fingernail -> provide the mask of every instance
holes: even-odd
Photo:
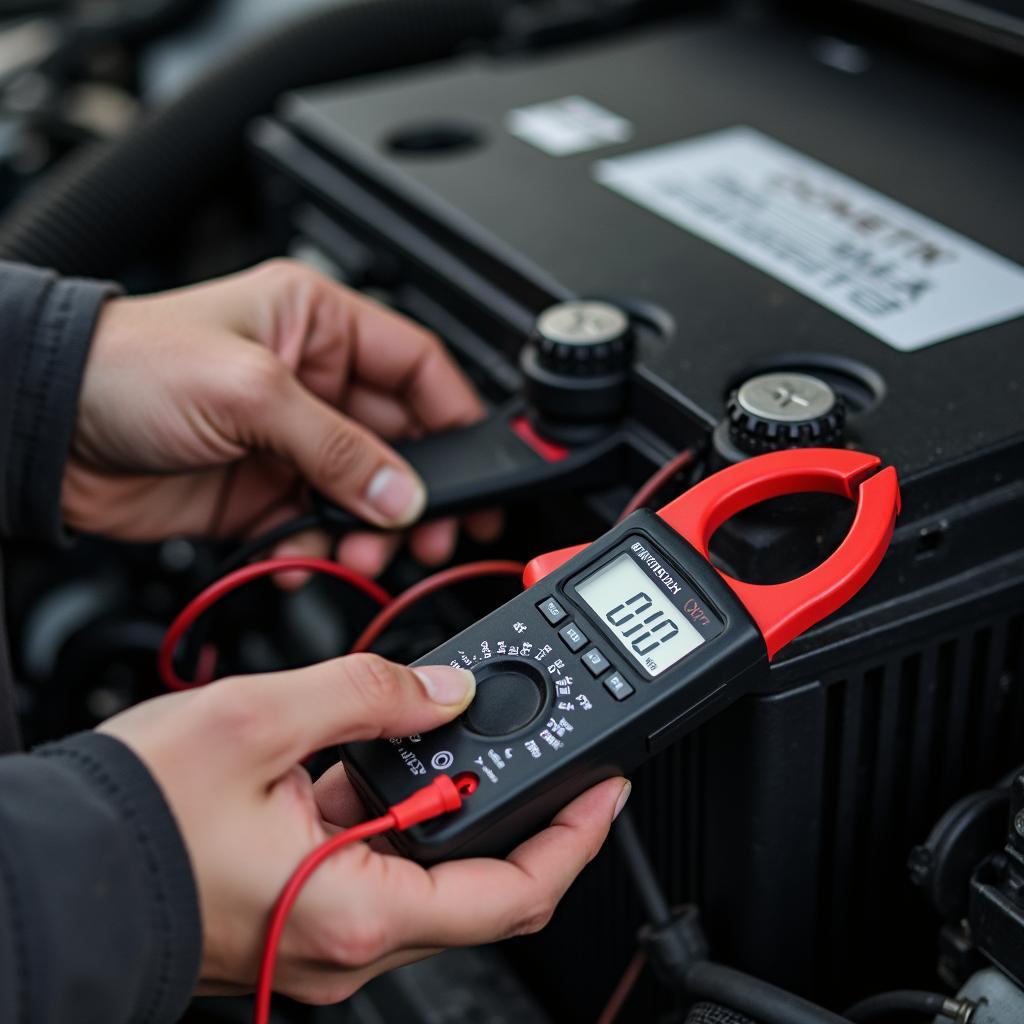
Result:
[[[450,707],[469,703],[475,694],[476,684],[474,675],[470,671],[449,666],[430,666],[414,669],[415,673],[420,679],[429,698],[437,704]]]
[[[397,526],[406,525],[418,519],[426,503],[426,491],[422,482],[412,474],[392,466],[384,466],[376,472],[365,493],[365,499],[388,525]]]
[[[632,787],[630,782],[626,781],[623,786],[615,806],[612,820],[616,820],[624,808],[630,796]]]

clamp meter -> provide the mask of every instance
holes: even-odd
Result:
[[[478,695],[460,719],[426,735],[351,744],[341,751],[351,780],[374,813],[411,795],[433,775],[472,773],[477,790],[459,811],[394,837],[401,850],[424,864],[454,857],[504,854],[547,823],[562,806],[591,785],[630,770],[767,680],[768,664],[781,647],[845,603],[868,581],[887,549],[900,506],[896,471],[871,455],[840,449],[799,449],[755,457],[716,473],[658,511],[638,510],[594,543],[539,556],[526,567],[524,592],[439,647],[415,664],[449,663],[475,672]],[[854,523],[842,544],[812,572],[787,583],[771,586],[741,583],[713,567],[707,546],[716,528],[739,511],[769,498],[811,491],[834,493],[858,502]]]

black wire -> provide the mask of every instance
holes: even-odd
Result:
[[[689,997],[709,1000],[749,1015],[763,1024],[846,1024],[845,1019],[800,997],[737,970],[705,960],[698,960],[683,971],[675,972],[683,976],[673,979],[675,985]],[[657,879],[628,809],[624,809],[612,828],[618,847],[624,858],[652,926],[655,930],[671,925],[673,917],[668,901]]]
[[[613,836],[624,859],[645,909],[647,920],[656,928],[668,923],[671,919],[671,910],[664,893],[655,875],[649,859],[637,832],[634,821],[628,807],[620,813],[613,828]]]
[[[936,1015],[949,1016],[943,1012],[948,998],[940,994],[925,991],[909,990],[896,990],[867,998],[853,1005],[845,1011],[845,1017],[854,1022],[866,1022],[876,1020],[887,1020],[888,1015],[895,1013],[917,1013],[932,1017]]]
[[[217,566],[211,581],[219,579],[245,565],[257,556],[285,540],[303,532],[324,528],[326,524],[318,514],[310,513],[284,522],[247,542],[237,548]]]

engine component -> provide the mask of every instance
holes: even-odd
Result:
[[[1011,787],[1008,836],[1004,849],[984,861],[978,868],[971,881],[968,918],[972,937],[979,950],[1019,985],[1024,986],[1024,876],[1024,772],[1013,780]]]
[[[975,973],[963,986],[958,993],[959,998],[972,1001],[977,1007],[968,1024],[1024,1024],[1024,991],[995,969],[989,968]]]

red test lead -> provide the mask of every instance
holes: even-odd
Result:
[[[469,779],[458,782],[445,775],[439,775],[411,796],[389,808],[385,814],[350,828],[317,847],[300,863],[284,888],[272,912],[263,950],[254,1006],[253,1024],[269,1024],[274,971],[280,943],[289,914],[304,886],[321,864],[340,849],[359,841],[363,841],[392,830],[403,830],[457,810],[462,806],[463,798],[474,789]]]

